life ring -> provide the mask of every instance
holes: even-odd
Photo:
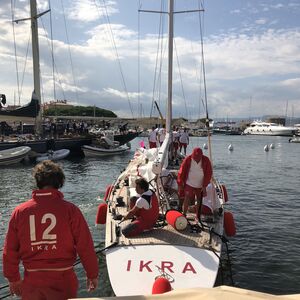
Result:
[[[227,236],[230,237],[235,236],[236,232],[236,228],[233,216],[234,215],[230,212],[226,211],[224,214],[224,229]]]
[[[103,203],[99,204],[96,217],[95,223],[98,224],[102,224],[102,225],[106,223],[107,210],[107,206],[108,207],[106,203]]]

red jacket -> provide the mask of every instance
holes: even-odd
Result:
[[[63,194],[55,189],[49,189],[45,190],[37,190],[32,192],[32,199],[16,207],[13,212],[10,220],[3,252],[3,271],[4,275],[11,283],[20,280],[19,266],[20,260],[26,269],[50,269],[70,267],[75,263],[78,254],[86,272],[88,278],[92,279],[98,277],[98,260],[94,248],[92,237],[87,224],[79,208],[73,204],[63,199]]]
[[[158,218],[159,214],[159,209],[158,200],[156,194],[153,192],[149,200],[151,201],[151,208],[149,209],[140,208],[137,214],[136,215],[138,220],[140,220],[143,227],[143,230],[148,229],[152,229],[154,226]],[[146,196],[144,194],[140,197],[142,197],[146,199]]]
[[[178,173],[177,182],[179,187],[184,187],[186,183],[188,176],[191,164],[192,155],[188,155],[183,161],[180,167],[180,169]],[[203,155],[202,158],[201,166],[203,170],[204,175],[203,182],[203,188],[206,188],[207,186],[210,182],[212,175],[212,167],[210,161],[208,157]]]

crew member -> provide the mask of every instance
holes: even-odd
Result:
[[[158,137],[160,146],[161,146],[165,138],[166,134],[165,124],[163,124],[162,128],[159,129],[158,133]]]
[[[125,237],[132,237],[137,235],[141,233],[146,230],[149,230],[153,228],[158,218],[159,212],[158,201],[155,193],[149,190],[149,185],[147,181],[143,178],[139,178],[135,180],[136,188],[136,192],[141,196],[137,197],[133,197],[130,199],[131,203],[130,202],[131,210],[124,216],[123,221],[131,218],[136,217],[136,219],[122,229],[122,233],[123,233]]]
[[[149,142],[149,146],[150,150],[152,148],[156,148],[157,146],[157,131],[155,127],[153,125],[152,130],[149,134],[148,138]]]
[[[9,283],[11,294],[21,296],[23,300],[30,300],[51,299],[60,300],[77,297],[78,281],[73,268],[78,253],[86,273],[88,290],[95,290],[98,284],[98,262],[89,228],[79,208],[73,204],[65,200],[63,195],[58,189],[63,186],[65,179],[64,174],[60,166],[46,159],[35,167],[33,173],[38,189],[33,191],[32,199],[17,206],[12,213],[4,246],[3,255],[3,272]],[[24,280],[21,279],[19,268],[20,260],[24,267]]]
[[[203,155],[202,150],[198,147],[194,148],[192,154],[186,157],[183,161],[181,165],[180,169],[178,173],[177,181],[179,189],[184,191],[183,214],[186,215],[188,208],[189,204],[197,199],[197,214],[201,214],[202,197],[206,196],[206,186],[210,183],[212,176],[212,168],[211,163],[208,157]]]
[[[184,130],[180,135],[179,139],[180,147],[179,151],[181,152],[183,146],[184,151],[184,155],[186,155],[187,146],[189,143],[189,136],[186,128],[184,128]]]

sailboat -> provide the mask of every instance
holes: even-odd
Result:
[[[104,203],[99,204],[97,216],[97,223],[106,225],[106,236],[105,240],[107,268],[112,288],[116,296],[148,295],[164,288],[159,285],[166,287],[165,291],[187,288],[203,287],[209,288],[214,286],[219,268],[222,246],[222,242],[227,240],[223,235],[225,222],[230,224],[232,236],[235,230],[231,213],[223,211],[227,197],[226,188],[215,179],[213,179],[207,190],[207,196],[202,200],[207,209],[207,216],[203,212],[199,219],[192,210],[186,218],[179,211],[179,199],[177,193],[166,187],[164,183],[165,171],[177,173],[176,167],[173,163],[169,150],[172,142],[172,132],[171,128],[172,114],[172,72],[173,50],[173,28],[174,0],[169,0],[169,19],[168,84],[168,94],[166,124],[167,133],[164,141],[160,148],[150,149],[138,148],[126,168],[112,185],[107,187]],[[130,223],[130,219],[125,221],[121,218],[129,211],[131,197],[136,195],[135,186],[135,179],[142,177],[148,181],[151,189],[155,192],[159,203],[159,217],[153,229],[142,233],[134,237],[126,238],[122,233],[122,228]]]

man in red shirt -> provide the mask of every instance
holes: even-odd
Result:
[[[96,290],[98,283],[98,260],[95,252],[92,238],[87,224],[79,208],[73,204],[65,200],[63,194],[57,190],[63,186],[65,178],[64,174],[60,166],[50,161],[44,161],[36,166],[33,172],[38,189],[33,191],[32,199],[17,206],[12,213],[5,242],[3,253],[3,275],[8,279],[11,293],[21,297],[25,300],[46,299],[60,300],[77,297],[78,281],[73,267],[78,253],[86,273],[88,290]],[[24,280],[21,279],[19,268],[20,260],[24,267]]]
[[[201,213],[202,198],[206,195],[206,188],[210,182],[212,177],[212,168],[211,163],[208,157],[203,155],[202,150],[198,147],[194,148],[192,154],[186,157],[183,161],[181,165],[180,169],[178,173],[177,180],[179,191],[184,191],[183,214],[186,215],[188,207],[192,201],[193,203],[196,198],[197,202],[197,214]]]
[[[139,178],[135,180],[136,187],[136,191],[139,197],[132,197],[130,200],[130,204],[131,210],[124,216],[123,221],[135,217],[136,219],[132,222],[125,226],[122,230],[123,235],[128,238],[131,237],[136,236],[146,230],[154,229],[153,228],[159,216],[159,210],[158,201],[155,193],[149,190],[149,183],[143,178]]]

